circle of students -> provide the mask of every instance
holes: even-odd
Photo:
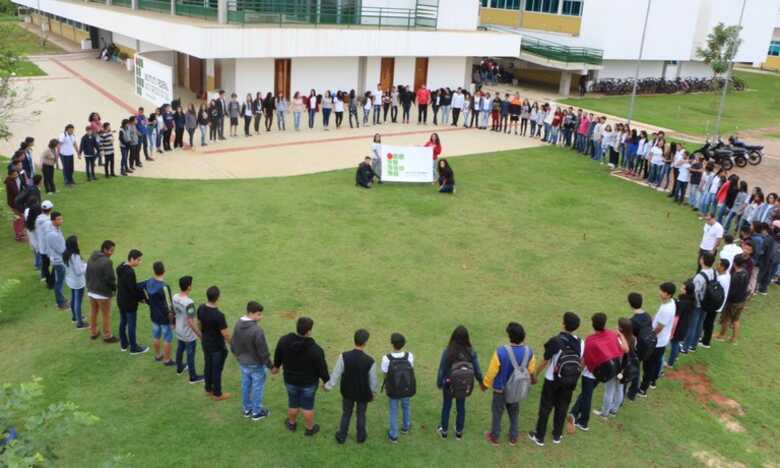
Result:
[[[443,439],[449,438],[449,420],[454,400],[456,413],[454,438],[464,437],[466,402],[475,387],[492,390],[492,423],[484,438],[493,445],[499,445],[503,412],[509,414],[509,445],[519,441],[519,407],[531,388],[544,373],[537,423],[528,436],[535,445],[544,446],[549,416],[553,413],[552,443],[561,443],[567,418],[571,428],[588,431],[594,388],[600,383],[606,385],[601,407],[592,413],[600,417],[614,417],[626,400],[648,396],[667,366],[673,366],[680,356],[710,347],[717,318],[722,327],[714,339],[737,342],[742,311],[753,294],[765,294],[780,261],[780,205],[774,192],[765,198],[757,187],[748,201],[746,181],[715,172],[710,163],[682,158],[683,163],[675,164],[682,150],[666,144],[662,132],[649,137],[629,130],[627,138],[606,136],[613,130],[602,120],[571,110],[556,110],[548,127],[549,105],[540,106],[546,115],[541,121],[529,118],[537,106],[528,106],[528,118],[523,118],[526,101],[504,119],[502,107],[510,98],[487,107],[491,112],[472,112],[472,121],[486,129],[488,116],[493,116],[493,131],[528,131],[552,144],[566,145],[602,161],[606,152],[613,167],[621,167],[633,176],[644,171],[653,187],[669,176],[676,201],[682,203],[687,189],[689,202],[705,221],[698,257],[698,272],[679,287],[668,281],[659,286],[660,307],[654,318],[644,312],[641,294],[628,294],[632,317],[619,318],[617,330],[607,329],[607,316],[600,312],[590,317],[594,332],[583,341],[574,334],[580,328],[580,316],[570,311],[563,315],[561,332],[546,342],[540,360],[525,343],[525,330],[515,321],[506,326],[508,343],[495,349],[484,374],[466,328],[457,326],[441,356],[435,385],[442,391],[442,411],[437,433]],[[267,373],[282,371],[289,401],[284,426],[294,433],[301,417],[307,437],[318,433],[314,408],[320,380],[327,391],[339,384],[343,402],[342,418],[334,437],[338,443],[345,443],[353,411],[357,417],[357,442],[366,441],[366,408],[380,390],[376,361],[364,352],[370,333],[361,329],[354,333],[354,349],[341,354],[330,372],[322,349],[312,337],[313,320],[300,316],[295,331],[280,338],[272,356],[259,321],[263,318],[263,306],[252,300],[231,332],[219,307],[220,291],[215,285],[206,290],[207,302],[196,307],[191,295],[194,280],[189,276],[180,277],[176,295],[166,283],[164,263],[154,261],[152,278],[138,282],[135,272],[144,255],[134,248],[117,268],[113,267],[114,242],[107,240],[84,262],[76,235],[63,238],[63,217],[50,200],[41,201],[39,173],[32,176],[32,139],[26,139],[12,161],[6,181],[8,204],[15,213],[14,230],[18,240],[28,239],[41,280],[53,291],[58,309],[69,310],[76,329],[90,329],[90,339],[119,344],[122,351],[137,356],[150,350],[136,341],[137,308],[143,303],[149,305],[155,360],[188,375],[190,384],[204,384],[206,394],[218,402],[231,397],[222,390],[222,371],[230,348],[241,367],[242,408],[244,417],[261,421],[271,413],[262,403]],[[391,352],[383,356],[378,367],[385,377],[382,386],[389,398],[388,440],[394,443],[412,429],[410,399],[416,392],[413,356],[399,332],[390,336]],[[62,147],[84,152],[84,140],[77,146],[71,124],[59,139],[51,141],[42,160],[47,193],[54,193],[53,172],[45,163],[60,160],[71,172],[64,180],[72,185],[72,161],[66,165]],[[663,155],[671,154],[669,170],[652,168],[653,160],[642,159],[642,148],[660,148]],[[138,165],[140,151],[147,143],[136,143],[134,147],[123,147],[122,168]],[[468,105],[450,101],[454,126],[462,109],[466,118],[475,104],[490,97],[479,93]],[[101,137],[91,158],[103,157],[108,178],[114,167]],[[111,316],[113,296],[120,312],[119,337],[112,335]],[[204,374],[196,373],[196,341],[203,343]],[[178,123],[163,132],[163,149],[174,128],[177,133],[175,147],[182,146]],[[419,93],[416,97],[422,123],[430,96],[421,103]],[[85,291],[89,304],[88,325],[81,310]],[[111,126],[90,117],[92,127],[111,131]],[[737,243],[728,231],[734,219],[740,237]],[[578,382],[581,390],[573,406],[569,406]],[[87,161],[87,180],[94,180],[94,170]],[[70,302],[63,295],[64,284],[71,289]],[[387,101],[393,119],[393,93]],[[370,102],[376,119],[386,100],[378,109]],[[470,96],[460,90],[453,94],[469,100]],[[373,158],[363,163],[374,172]],[[403,120],[408,123],[408,108],[404,106]],[[178,341],[175,356],[172,348],[174,335]]]

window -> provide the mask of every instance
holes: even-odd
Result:
[[[520,0],[481,0],[481,6],[484,7],[505,9],[520,10]]]
[[[583,0],[564,0],[562,7],[562,15],[578,16],[582,16],[582,6]]]
[[[559,0],[526,0],[525,10],[528,11],[548,13],[558,14]]]
[[[769,48],[768,55],[776,56],[780,56],[780,41],[772,41]]]

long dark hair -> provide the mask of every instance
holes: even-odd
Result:
[[[27,217],[25,224],[26,229],[32,232],[35,230],[36,220],[37,218],[42,212],[41,208],[39,204],[35,203],[29,209]]]
[[[628,342],[629,349],[633,352],[635,347],[635,340],[633,336],[633,327],[630,319],[624,317],[619,319],[618,324],[618,328],[620,332],[623,336]]]
[[[63,261],[67,266],[73,254],[80,255],[77,236],[71,234],[65,241],[65,245],[66,247],[62,257],[63,257]]]
[[[470,340],[468,331],[465,326],[459,325],[453,330],[447,349],[447,358],[451,363],[464,358],[470,358],[470,355],[472,347]]]
[[[691,302],[695,301],[695,287],[694,283],[692,279],[687,279],[683,284],[684,292],[680,292],[678,296],[678,300],[686,300]]]

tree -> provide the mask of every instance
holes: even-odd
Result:
[[[14,51],[8,48],[7,41],[0,41],[0,140],[8,140],[12,135],[10,127],[12,123],[22,121],[28,122],[38,117],[42,113],[38,110],[29,110],[30,105],[34,102],[32,88],[30,81],[20,82],[16,75],[15,70],[21,59]]]
[[[25,468],[56,465],[56,447],[58,442],[73,432],[77,427],[93,424],[99,419],[81,410],[72,402],[53,403],[42,410],[37,410],[36,402],[43,394],[43,388],[40,377],[31,382],[18,385],[4,384],[0,387],[0,466]]]
[[[696,55],[711,67],[716,77],[726,73],[738,50],[742,42],[739,36],[742,28],[736,25],[728,26],[721,22],[716,25],[711,33],[707,37],[705,48],[697,47]]]

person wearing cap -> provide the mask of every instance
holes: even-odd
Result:
[[[70,306],[63,294],[63,290],[66,271],[63,259],[63,254],[65,250],[65,242],[64,237],[61,231],[61,226],[64,220],[60,212],[52,211],[50,215],[51,223],[51,228],[46,233],[44,247],[46,254],[50,259],[54,274],[54,293],[57,306],[60,310],[67,310]]]
[[[41,281],[45,282],[48,288],[51,289],[54,287],[54,273],[50,269],[51,264],[46,249],[46,235],[52,227],[50,214],[55,205],[49,200],[44,200],[41,205],[41,212],[37,217],[35,221],[35,226],[36,244],[40,247],[41,261]]]

